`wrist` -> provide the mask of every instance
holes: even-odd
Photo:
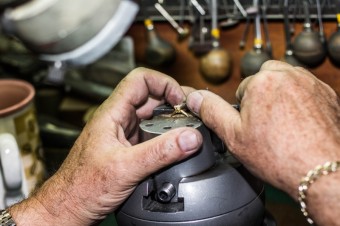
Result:
[[[0,220],[0,225],[3,226],[16,226],[15,222],[13,220],[11,215],[8,211],[7,209],[1,211]]]
[[[72,200],[67,195],[67,191],[63,182],[54,177],[53,176],[50,180],[46,181],[44,185],[35,192],[32,196],[21,202],[10,207],[9,211],[13,219],[17,226],[33,226],[38,225],[55,226],[62,225],[60,226],[69,225],[87,225],[83,222],[81,222],[70,208],[75,205],[72,205]]]
[[[334,210],[339,209],[340,205],[340,193],[338,190],[340,178],[340,162],[328,162],[322,165],[319,165],[312,170],[310,170],[306,176],[302,179],[300,185],[298,189],[299,193],[299,201],[301,206],[301,210],[303,214],[306,218],[308,222],[312,224],[314,220],[319,225],[338,225],[338,216],[334,216]]]
[[[52,225],[48,223],[52,218],[49,215],[44,209],[42,205],[34,198],[29,198],[21,202],[10,207],[8,210],[17,226],[21,226],[25,225],[29,226],[38,225]]]
[[[302,179],[302,178],[306,177],[307,173],[312,170],[316,168],[317,166],[322,165],[330,161],[336,161],[340,160],[340,152],[333,152],[329,153],[328,150],[339,150],[340,147],[336,146],[332,146],[327,149],[320,149],[317,153],[317,151],[307,157],[305,155],[299,156],[302,158],[297,158],[293,161],[285,165],[286,168],[282,168],[284,172],[290,172],[285,174],[285,178],[284,182],[285,182],[282,186],[283,190],[289,194],[290,194],[292,198],[297,202],[299,198],[298,193],[298,188]],[[312,187],[318,187],[320,183],[318,182],[310,186]],[[322,176],[319,180],[323,180]]]

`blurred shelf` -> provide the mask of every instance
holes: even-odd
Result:
[[[161,3],[168,13],[177,21],[195,21],[195,17],[198,16],[198,12],[192,4],[190,0],[173,0],[169,1],[163,0],[142,0],[141,3],[141,9],[138,14],[136,20],[141,22],[146,16],[150,16],[155,21],[165,21],[165,20],[153,5],[156,3]],[[231,18],[240,20],[245,19],[238,7],[239,5],[245,10],[253,6],[253,0],[217,0],[218,6],[218,15],[219,19]],[[265,7],[267,18],[271,20],[283,20],[283,8],[284,0],[259,0],[259,7]],[[336,19],[337,8],[336,4],[340,4],[335,0],[320,0],[320,3],[323,19]],[[303,0],[288,0],[290,18],[300,20],[304,19],[303,4]],[[317,0],[306,0],[309,2],[310,16],[313,19],[317,18]],[[211,18],[209,7],[210,0],[196,0],[202,7],[206,13],[204,17],[207,19]]]

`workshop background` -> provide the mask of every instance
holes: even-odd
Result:
[[[178,0],[166,1],[145,0],[140,2],[140,10],[133,24],[118,45],[102,58],[94,63],[85,67],[68,69],[62,82],[55,83],[46,80],[48,73],[48,65],[38,59],[17,40],[9,37],[1,36],[0,45],[0,78],[18,78],[31,82],[36,89],[36,105],[44,153],[44,157],[48,176],[57,170],[87,120],[96,108],[112,91],[117,83],[134,68],[142,66],[158,70],[173,77],[182,85],[191,86],[197,89],[207,89],[219,95],[231,104],[236,104],[235,93],[241,79],[256,72],[264,61],[270,59],[282,60],[295,57],[294,62],[307,68],[320,79],[339,92],[340,88],[340,16],[340,2],[335,0],[264,0],[260,1],[236,0],[217,0],[216,15],[210,1]],[[297,204],[285,194],[279,190],[266,185],[266,206],[277,222],[279,226],[308,225],[300,212]],[[101,225],[114,225],[114,217],[110,216]],[[51,124],[60,129],[51,131]]]

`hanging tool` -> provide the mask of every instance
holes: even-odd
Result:
[[[294,66],[303,66],[303,64],[297,60],[294,54],[291,38],[290,24],[289,19],[289,9],[288,0],[284,0],[284,5],[283,9],[284,17],[284,29],[285,35],[286,47],[285,54],[282,60],[283,61],[288,63]]]
[[[245,28],[240,41],[239,44],[240,49],[244,49],[244,47],[245,47],[249,32],[251,16],[252,17],[258,13],[258,8],[253,6],[252,6],[248,8],[247,7],[246,14],[247,12],[246,23]]]
[[[204,16],[200,14],[198,10],[194,10],[196,11],[192,11],[195,19],[191,30],[191,36],[189,39],[189,49],[197,56],[201,56],[207,53],[213,48],[212,43],[213,41],[210,34],[209,33],[210,29],[210,25],[206,23]],[[193,6],[192,3],[191,6]],[[192,8],[194,7],[189,7]]]
[[[240,12],[243,16],[243,17],[247,17],[247,13],[244,9],[242,5],[239,1],[240,0],[233,0],[234,3],[237,8],[238,8]]]
[[[246,11],[244,9],[241,4],[238,0],[234,0],[233,14],[231,15],[229,15],[229,13],[227,9],[228,8],[228,4],[226,0],[223,0],[223,3],[226,10],[226,16],[229,17],[225,20],[224,20],[219,23],[219,26],[223,28],[224,27],[229,27],[234,26],[239,23],[239,20],[237,19],[235,19],[235,17],[237,13],[237,9],[238,7],[240,11],[243,16],[246,17],[247,15]]]
[[[320,39],[324,46],[325,49],[327,45],[326,42],[326,41],[323,25],[322,18],[322,14],[321,9],[320,0],[316,0],[317,16],[319,28],[319,33]]]
[[[328,43],[328,52],[330,56],[331,62],[335,65],[339,67],[340,67],[340,0],[336,0],[336,4],[337,12],[336,16],[337,18],[337,29],[330,37]]]
[[[147,46],[145,52],[145,59],[147,64],[153,67],[165,67],[171,65],[174,61],[176,56],[176,52],[174,47],[168,42],[161,38],[157,33],[155,29],[154,24],[152,20],[148,15],[146,7],[142,7],[145,18],[144,21],[144,25],[146,29],[147,35],[147,42],[148,40]]]
[[[321,64],[324,60],[326,56],[326,52],[323,43],[321,42],[319,34],[313,30],[311,25],[308,0],[303,0],[303,4],[305,17],[305,21],[303,26],[303,30],[295,39],[293,45],[294,52],[297,59],[304,64],[309,67],[315,67]]]
[[[206,13],[203,7],[199,4],[197,0],[190,0],[190,1],[192,4],[203,17]]]
[[[220,30],[217,23],[218,17],[217,0],[211,0],[211,18],[212,24],[211,35],[213,40],[212,45],[213,45],[213,49],[205,55],[200,58],[200,70],[203,76],[209,81],[215,83],[220,83],[224,81],[229,77],[231,66],[231,58],[228,51],[222,48],[220,44]]]
[[[269,4],[265,1],[267,0],[263,0],[262,2],[261,9],[264,29],[264,33],[266,42],[266,50],[271,58],[273,58],[272,44],[271,43],[269,33],[268,23],[266,14],[267,8],[267,4]]]
[[[179,26],[184,27],[184,21],[185,13],[185,9],[186,5],[185,4],[185,0],[180,0],[179,13]]]
[[[266,61],[271,59],[271,58],[268,54],[268,52],[264,50],[263,45],[263,41],[261,33],[261,16],[259,11],[258,10],[258,0],[254,0],[254,7],[255,9],[256,7],[257,11],[255,18],[255,34],[254,45],[252,50],[247,52],[242,58],[241,61],[241,77],[244,78],[248,76],[256,74],[260,69],[261,65]]]
[[[246,21],[246,23],[244,31],[242,35],[242,37],[239,43],[239,47],[240,49],[244,49],[246,44],[247,39],[249,31],[250,23],[250,18],[251,17],[247,16]]]
[[[188,28],[184,28],[179,25],[174,19],[165,9],[161,4],[157,3],[155,3],[155,7],[158,11],[172,26],[177,32],[178,34],[178,40],[181,41],[188,37],[189,33],[189,32]]]

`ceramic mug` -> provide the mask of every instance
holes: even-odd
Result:
[[[25,81],[12,79],[0,79],[0,159],[1,163],[0,188],[0,210],[28,196],[44,178],[45,171],[42,159],[42,150],[38,126],[34,104],[35,91],[33,86],[29,83]]]

